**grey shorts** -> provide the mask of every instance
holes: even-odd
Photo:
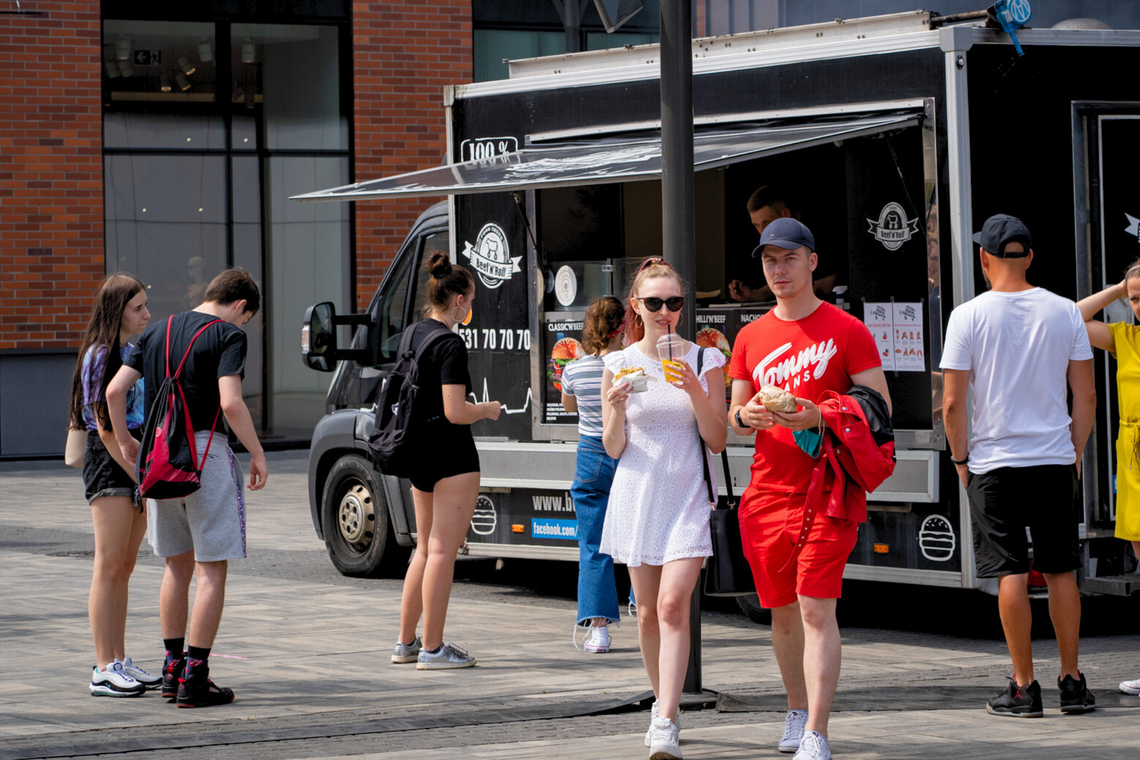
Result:
[[[215,433],[201,477],[201,489],[184,498],[151,501],[148,511],[148,540],[157,556],[168,558],[194,550],[196,561],[207,562],[246,558],[246,530],[241,467],[226,443],[224,433]],[[209,437],[209,432],[197,432],[195,437],[200,458]]]

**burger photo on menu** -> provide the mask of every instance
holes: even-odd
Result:
[[[635,393],[646,392],[649,378],[645,373],[643,367],[624,367],[615,374],[614,379],[615,384],[622,382],[630,384],[630,392]]]
[[[702,348],[713,348],[719,350],[725,358],[725,366],[728,366],[732,356],[731,345],[726,336],[720,331],[714,328],[707,327],[698,331],[695,337],[695,341],[698,346]],[[732,380],[726,371],[724,378],[726,388],[731,387]]]
[[[562,388],[561,382],[563,370],[571,362],[585,355],[584,348],[578,340],[569,337],[561,339],[554,344],[548,366],[548,377],[553,383],[555,389],[561,392]]]

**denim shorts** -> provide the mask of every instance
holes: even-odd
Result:
[[[124,497],[131,498],[135,504],[141,505],[136,484],[129,474],[116,462],[107,450],[99,436],[98,431],[89,431],[87,435],[87,446],[84,456],[82,473],[84,481],[86,499],[90,504],[95,498],[110,497]],[[136,435],[138,431],[132,431],[132,435]]]

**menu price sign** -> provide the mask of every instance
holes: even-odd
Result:
[[[874,338],[885,371],[904,372],[926,372],[926,361],[924,349],[923,303],[879,302],[864,302],[864,322]]]
[[[569,363],[586,355],[586,351],[580,342],[583,326],[582,315],[578,314],[548,316],[543,327],[542,345],[543,349],[543,362],[542,377],[544,409],[543,423],[548,424],[576,425],[578,421],[578,413],[568,412],[563,408],[561,401],[561,386],[562,372]]]

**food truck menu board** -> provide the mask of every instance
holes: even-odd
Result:
[[[923,303],[873,302],[864,302],[864,322],[871,333],[879,350],[879,354],[885,372],[926,372],[926,365],[923,341],[923,321],[924,307]]]
[[[726,360],[725,373],[726,398],[730,397],[731,380],[728,376],[728,363],[731,359],[733,345],[740,330],[769,311],[771,306],[745,306],[741,307],[729,307],[698,309],[696,315],[697,332],[695,338],[696,343],[703,348],[717,348],[724,354]]]
[[[561,401],[561,387],[562,372],[571,361],[588,355],[580,341],[583,327],[584,312],[562,312],[546,316],[542,328],[542,342],[545,365],[542,370],[543,400],[543,424],[558,424],[577,425],[578,414],[565,411]]]

